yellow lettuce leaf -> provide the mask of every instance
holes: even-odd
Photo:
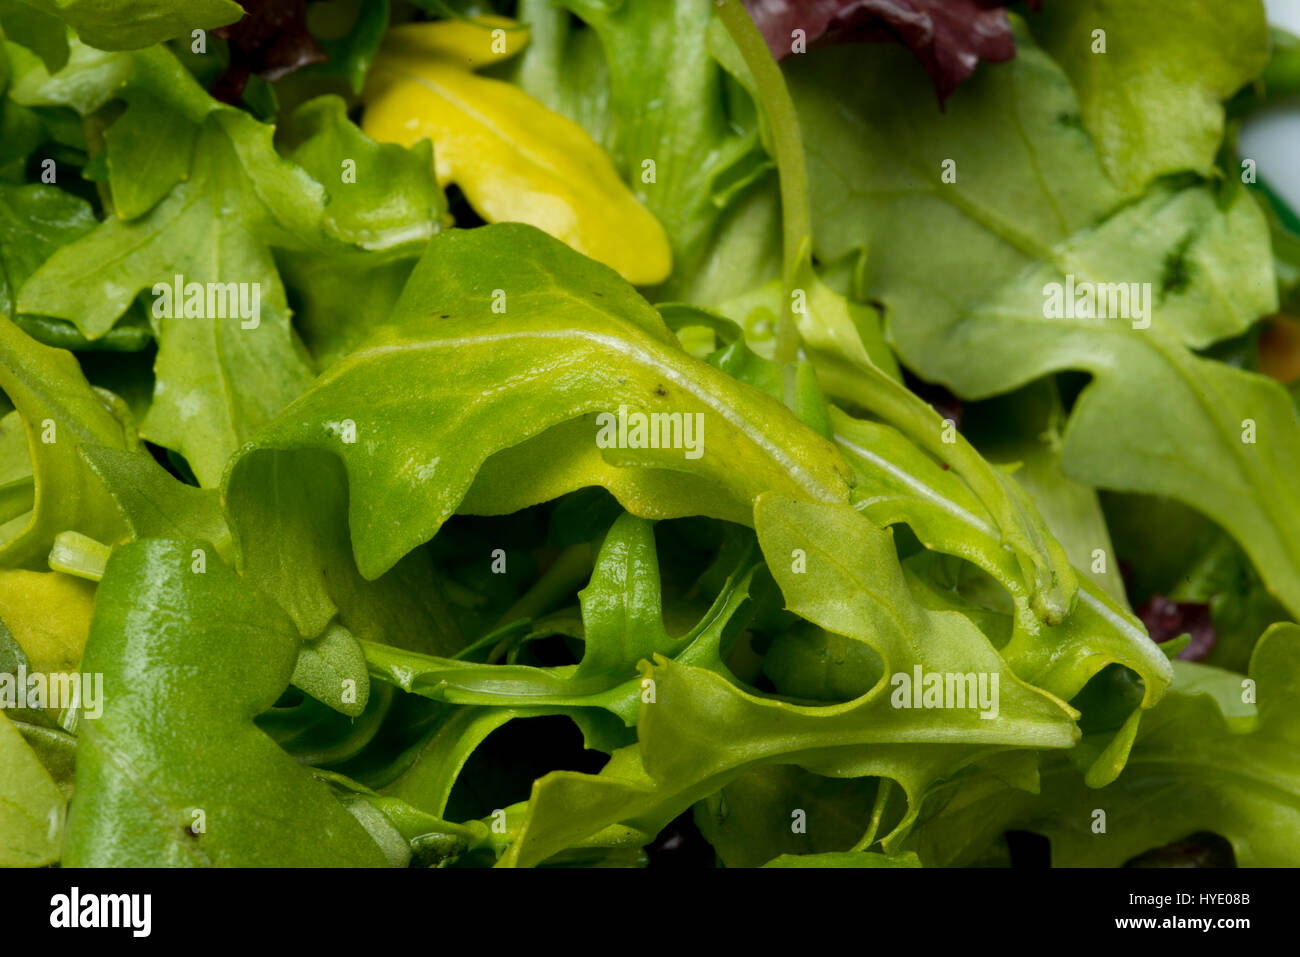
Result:
[[[633,284],[648,285],[664,281],[671,271],[671,249],[661,224],[635,198],[603,150],[579,125],[547,108],[509,83],[476,75],[461,67],[472,43],[490,51],[478,26],[461,25],[481,35],[425,37],[422,46],[408,33],[399,43],[387,45],[376,60],[365,97],[364,132],[375,140],[408,146],[425,137],[433,141],[435,172],[440,185],[456,184],[479,215],[488,222],[523,222],[539,228],[591,258],[608,265]],[[421,26],[452,27],[451,22]]]
[[[59,572],[39,572],[17,569],[0,570],[0,618],[23,651],[33,672],[50,673],[72,672],[78,668],[87,638],[93,609],[95,586],[90,582]]]
[[[435,57],[470,70],[497,63],[521,52],[529,40],[529,33],[526,27],[509,18],[494,16],[460,20],[456,19],[404,24],[392,28],[384,38],[385,46],[405,53]]]

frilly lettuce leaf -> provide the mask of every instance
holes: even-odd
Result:
[[[84,238],[62,247],[23,285],[20,311],[69,319],[91,340],[108,332],[138,294],[182,276],[185,283],[243,283],[259,292],[260,315],[219,319],[152,315],[159,343],[154,401],[141,427],[146,438],[183,453],[204,485],[215,485],[228,457],[256,429],[302,390],[313,376],[312,365],[290,330],[290,310],[272,250],[317,252],[344,276],[357,261],[347,256],[363,248],[393,255],[416,252],[438,226],[438,194],[425,173],[404,163],[405,153],[367,141],[346,118],[338,101],[308,104],[299,118],[302,160],[326,179],[324,184],[273,149],[271,128],[210,98],[164,47],[126,54],[102,53],[74,43],[68,66],[52,76],[33,63],[27,66],[13,95],[29,104],[65,105],[90,114],[112,97],[125,101],[127,109],[106,135],[114,213]],[[364,212],[380,180],[400,197],[376,214]],[[159,151],[152,131],[163,125],[177,134],[172,148]]]
[[[90,445],[132,450],[138,444],[130,416],[115,398],[88,385],[72,354],[40,344],[0,316],[0,387],[13,403],[25,427],[34,479],[34,495],[31,510],[9,520],[0,532],[0,556],[7,566],[43,567],[56,534],[73,529],[109,545],[126,538],[127,526],[106,487],[80,456],[79,448]]]
[[[416,143],[410,150],[391,144],[374,144],[346,116],[346,104],[337,97],[323,96],[305,103],[282,121],[280,136],[292,146],[287,157],[308,171],[330,194],[323,216],[326,229],[353,244],[341,248],[301,250],[277,249],[277,264],[286,283],[297,294],[294,324],[321,369],[354,347],[376,325],[387,318],[428,239],[448,221],[446,201],[433,176],[428,143]],[[355,288],[365,288],[366,296],[354,296]]]
[[[664,628],[658,561],[650,522],[626,514],[617,520],[607,535],[588,586],[581,592],[583,653],[579,664],[544,668],[513,664],[489,664],[416,655],[369,643],[364,648],[371,675],[413,693],[456,704],[514,707],[596,707],[608,710],[628,724],[634,724],[645,689],[638,672],[639,662],[661,655],[731,676],[723,660],[723,642],[745,619],[738,613],[749,597],[749,585],[756,558],[749,549],[708,610],[695,626],[680,636],[670,636]]]
[[[983,456],[1009,472],[1031,497],[1050,531],[1061,543],[1075,568],[1088,577],[1122,607],[1127,601],[1119,563],[1095,489],[1070,479],[1063,473],[1060,461],[1063,428],[1067,415],[1057,385],[1051,380],[1041,380],[1019,391],[987,402],[967,405],[963,407],[962,430]]]
[[[222,556],[228,558],[231,553],[231,534],[216,490],[198,488],[182,483],[171,475],[143,449],[132,452],[100,445],[84,445],[79,452],[87,466],[101,482],[116,505],[134,540],[146,538],[199,539],[211,543]]]
[[[1074,407],[1064,432],[1061,461],[1066,476],[1088,485],[1176,497],[1217,520],[1244,546],[1276,595],[1293,609],[1300,608],[1300,559],[1292,526],[1300,508],[1287,477],[1300,469],[1300,419],[1283,387],[1262,377],[1198,356],[1193,350],[1242,332],[1277,305],[1266,223],[1251,195],[1239,190],[1218,198],[1208,186],[1163,183],[1143,197],[1117,190],[1106,177],[1086,135],[1070,121],[1079,108],[1064,74],[1025,37],[1015,62],[985,71],[953,97],[947,114],[920,118],[903,110],[890,50],[873,48],[871,57],[831,48],[792,62],[787,72],[807,130],[817,251],[830,259],[864,248],[870,257],[866,295],[885,305],[889,336],[909,366],[969,399],[1001,393],[1055,371],[1078,368],[1095,376]],[[1069,275],[1081,281],[1151,283],[1149,328],[1121,319],[1044,319],[1044,289]],[[956,182],[944,182],[940,174],[947,159],[956,161]],[[906,142],[906,150],[886,153],[880,144]],[[857,94],[847,101],[841,94],[848,77]],[[845,126],[846,108],[858,122]]]
[[[967,501],[977,501],[997,531],[998,547],[1009,545],[1011,552],[994,560],[1011,562],[1028,589],[1024,595],[1033,613],[1048,624],[1061,622],[1074,606],[1076,578],[1066,553],[1051,535],[1026,494],[1006,473],[992,467],[940,414],[899,382],[896,365],[874,326],[863,324],[860,313],[872,311],[856,306],[825,284],[808,265],[802,266],[797,277],[807,295],[807,309],[796,316],[804,347],[821,389],[847,407],[866,411],[884,421],[881,425],[866,423],[861,426],[874,440],[889,442],[907,461],[900,474],[906,473],[912,464],[923,464],[932,473],[939,462],[954,474],[941,480],[947,492]],[[718,308],[744,325],[747,339],[757,331],[756,323],[775,323],[781,310],[779,282],[773,281],[723,304]],[[858,473],[876,471],[881,465],[859,447],[855,466]],[[836,441],[851,458],[852,439],[840,435]],[[754,347],[770,353],[771,343],[760,338]],[[925,496],[923,480],[910,491]],[[740,368],[728,368],[733,375],[744,376]],[[884,363],[879,357],[881,350],[891,357]],[[873,481],[894,481],[880,474]],[[840,415],[835,423],[852,420]],[[870,345],[874,334],[878,345]]]
[[[1065,3],[1045,3],[1040,14],[1028,20],[1030,28],[1068,75],[1078,95],[1082,119],[1094,141],[1104,170],[1124,188],[1141,187],[1160,176],[1189,170],[1208,177],[1216,173],[1216,157],[1226,129],[1223,102],[1261,74],[1268,60],[1270,43],[1264,3],[1258,0],[1222,4],[1207,0],[1157,0],[1141,3],[1109,3],[1104,0],[1081,0]],[[1097,50],[1098,30],[1104,33],[1104,51]]]
[[[809,865],[835,852],[843,852],[856,845],[868,826],[881,788],[891,786],[873,778],[840,779],[818,776],[794,766],[762,765],[742,775],[695,806],[693,818],[725,867],[757,867],[782,856],[795,858],[801,863],[790,866]]]
[[[837,442],[859,473],[852,497],[855,507],[878,526],[906,523],[927,548],[971,562],[1003,586],[1015,604],[1014,633],[1002,653],[1021,677],[1069,701],[1106,663],[1119,662],[1141,674],[1146,681],[1146,706],[1153,704],[1173,678],[1166,661],[1129,611],[1088,580],[1082,580],[1073,613],[1057,625],[1047,625],[1028,612],[1026,585],[1013,559],[1001,543],[989,516],[960,480],[884,425],[854,419],[839,412],[833,413]]]
[[[255,449],[315,448],[338,455],[348,474],[350,527],[359,570],[370,579],[382,573],[413,547],[429,539],[459,506],[482,468],[474,510],[512,511],[588,484],[607,484],[628,510],[651,519],[701,513],[748,523],[756,495],[771,488],[822,501],[847,499],[847,467],[827,441],[808,430],[778,402],[684,353],[655,311],[608,268],[590,262],[531,226],[502,224],[435,236],[389,321],[356,351],[337,363],[255,440]],[[596,413],[617,414],[621,404],[633,411],[698,414],[704,423],[698,458],[687,458],[688,449],[608,449],[609,466],[596,446]],[[252,449],[235,458],[227,477],[227,495],[237,495]],[[511,464],[530,463],[522,472],[486,461],[508,449]],[[545,480],[531,481],[531,468],[544,472]]]
[[[772,165],[760,142],[757,114],[748,96],[730,76],[715,53],[715,43],[728,41],[715,30],[713,5],[705,0],[610,4],[592,0],[574,0],[558,5],[542,0],[524,0],[517,15],[530,26],[530,45],[507,72],[524,91],[583,126],[612,158],[615,166],[663,226],[673,249],[673,276],[659,291],[660,299],[694,299],[690,289],[697,279],[737,290],[752,280],[753,254],[744,257],[745,267],[733,272],[720,269],[713,241],[742,207],[747,188],[769,173]],[[751,220],[745,237],[764,235]]]
[[[966,784],[964,788],[935,793],[913,835],[895,845],[915,850],[927,867],[971,863],[1006,830],[1032,830],[1050,838],[1054,866],[1118,866],[1146,851],[1197,832],[1210,831],[1231,841],[1238,866],[1287,866],[1297,860],[1300,807],[1300,777],[1293,759],[1300,741],[1300,628],[1290,623],[1273,626],[1260,640],[1252,657],[1250,677],[1180,661],[1175,688],[1142,720],[1123,772],[1108,786],[1094,790],[1085,787],[1075,761],[1054,757],[1044,759],[1040,794],[1013,791],[988,777]],[[1102,743],[1085,739],[1081,748],[1096,751]],[[1103,832],[1097,811],[1105,812]]]
[[[765,763],[794,764],[832,777],[888,776],[915,798],[931,783],[979,759],[1009,748],[1069,748],[1077,741],[1076,712],[1050,694],[1021,682],[970,620],[958,613],[930,611],[915,602],[896,563],[891,538],[845,505],[793,502],[771,494],[760,497],[755,519],[766,558],[792,610],[826,628],[871,645],[883,660],[885,675],[957,671],[982,673],[990,684],[998,676],[999,714],[990,721],[971,708],[931,711],[896,707],[887,676],[861,697],[839,705],[809,706],[749,694],[712,672],[657,657],[645,674],[655,682],[655,701],[641,704],[637,746],[617,752],[598,777],[558,771],[536,782],[525,827],[502,861],[509,864],[536,864],[571,841],[618,822],[650,833],[742,772]],[[792,557],[797,547],[805,551],[806,571]]]
[[[237,22],[243,15],[243,9],[232,0],[21,0],[26,4],[73,27],[85,43],[106,50],[135,50],[178,37],[188,37],[194,29],[210,29]]]
[[[817,708],[757,697],[736,686],[719,653],[720,630],[748,590],[740,578],[719,598],[698,638],[669,639],[658,617],[658,582],[648,525],[630,516],[614,524],[583,600],[587,648],[579,665],[543,668],[414,654],[374,642],[362,644],[372,677],[451,705],[513,709],[607,709],[637,725],[641,751],[620,751],[603,779],[561,778],[566,796],[592,786],[597,806],[559,821],[548,797],[529,806],[508,860],[537,863],[616,824],[646,833],[755,763],[802,763],[843,775],[878,774],[898,779],[915,803],[931,784],[1001,750],[1070,747],[1077,713],[1065,704],[1106,663],[1120,661],[1145,677],[1149,705],[1168,682],[1166,660],[1137,629],[1085,586],[1076,612],[1051,629],[1029,614],[1001,653],[963,611],[928,607],[912,596],[890,538],[851,506],[844,459],[776,400],[683,353],[660,318],[617,277],[528,226],[499,225],[435,236],[389,323],[333,367],[235,459],[227,476],[225,498],[236,515],[245,567],[316,629],[334,612],[329,603],[295,606],[304,587],[282,573],[305,562],[273,557],[268,541],[287,553],[310,554],[292,542],[309,523],[294,511],[342,513],[343,496],[313,502],[301,492],[342,462],[357,569],[372,578],[434,534],[455,510],[508,512],[590,484],[606,484],[630,511],[650,518],[709,513],[758,526],[768,560],[794,609],[820,626],[873,647],[889,671],[977,669],[1000,677],[1001,718],[989,723],[966,711],[929,721],[892,708],[884,682],[849,704]],[[593,413],[620,405],[702,412],[707,426],[699,459],[668,450],[595,449]],[[735,761],[701,753],[692,771],[684,757],[658,786],[660,750],[771,722],[790,722],[807,730]],[[909,473],[949,475],[899,435],[893,444],[870,441],[888,458],[886,474],[905,474],[902,512],[875,521],[915,520],[924,528],[927,507],[943,512],[943,498]],[[990,521],[974,517],[943,529],[960,555],[985,547],[1013,593],[1027,595],[1018,563],[1005,564]],[[454,780],[432,759],[419,762],[402,793],[430,813],[442,814],[441,802],[420,800],[414,780]],[[647,675],[662,696],[677,688],[674,708],[645,703],[636,663],[654,658]],[[817,571],[806,576],[783,571],[799,547]],[[565,371],[547,378],[546,403],[532,391],[543,381],[536,370],[558,363]],[[630,774],[635,784],[603,781]],[[914,754],[904,742],[927,744]]]
[[[305,639],[319,635],[337,614],[340,623],[359,639],[429,654],[452,654],[464,643],[447,609],[427,554],[409,553],[390,570],[372,581],[357,573],[346,523],[348,493],[345,476],[338,460],[324,452],[300,452],[287,455],[255,454],[245,460],[245,480],[228,491],[225,504],[235,538],[240,573],[253,579],[289,613]]]
[[[537,863],[569,842],[616,822],[652,833],[687,806],[744,772],[767,763],[792,764],[833,777],[885,776],[901,784],[909,806],[887,837],[895,843],[906,833],[932,786],[1008,748],[1069,748],[1077,740],[1072,718],[1078,715],[1058,698],[1023,681],[1012,668],[1018,665],[1033,674],[1036,683],[1072,695],[1108,661],[1107,652],[1088,651],[1086,642],[1114,627],[1103,615],[1092,627],[1073,619],[1056,634],[1018,639],[998,652],[967,617],[950,610],[933,610],[913,599],[901,573],[887,571],[894,560],[889,538],[847,507],[785,501],[763,495],[756,514],[760,543],[792,611],[826,629],[870,644],[882,660],[885,674],[958,670],[1000,675],[1001,707],[998,719],[986,722],[973,711],[945,712],[937,725],[891,705],[887,679],[843,705],[811,707],[751,695],[710,674],[659,658],[646,673],[656,684],[656,701],[641,705],[637,747],[618,751],[599,777],[557,772],[537,781],[523,830],[502,861],[511,864]],[[1150,705],[1170,679],[1169,665],[1136,627],[1116,636],[1114,651],[1142,671],[1150,683]],[[805,570],[790,559],[797,547],[804,551]],[[724,738],[736,744],[720,749],[716,742]]]
[[[81,237],[94,228],[95,218],[92,209],[86,201],[50,185],[34,184],[15,186],[0,184],[0,315],[11,319],[27,332],[50,345],[63,345],[42,334],[53,321],[42,317],[16,315],[16,306],[19,290],[30,275],[58,248]],[[69,325],[61,324],[70,332],[75,333]]]
[[[324,229],[330,234],[368,252],[401,252],[412,258],[444,223],[447,201],[428,170],[432,161],[429,143],[420,141],[408,149],[372,141],[347,118],[347,104],[338,96],[321,96],[303,104],[287,117],[279,134],[295,145],[287,156],[324,187],[328,198],[323,214]]]

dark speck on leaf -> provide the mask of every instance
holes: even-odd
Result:
[[[1080,113],[1066,112],[1062,112],[1057,115],[1057,123],[1064,127],[1078,130],[1082,132],[1086,132]]]
[[[654,391],[656,396],[663,397],[667,395],[666,389],[661,385],[657,385]]]
[[[1176,248],[1169,252],[1164,262],[1160,284],[1162,297],[1183,292],[1187,289],[1193,278],[1193,266],[1187,257],[1188,251],[1194,239],[1194,234],[1190,233],[1183,237]]]
[[[1184,250],[1180,249],[1171,253],[1167,258],[1164,264],[1161,282],[1162,292],[1167,294],[1183,292],[1191,282],[1189,265],[1186,259]]]

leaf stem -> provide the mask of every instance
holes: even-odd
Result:
[[[890,778],[883,777],[878,780],[878,788],[868,828],[862,838],[850,849],[854,852],[864,852],[874,843],[887,805],[892,794],[894,781]]]
[[[779,66],[769,51],[765,41],[739,0],[717,0],[718,15],[738,48],[754,79],[760,104],[770,126],[779,180],[782,214],[783,248],[783,278],[786,295],[775,353],[775,360],[785,365],[796,359],[799,347],[799,337],[792,310],[792,296],[805,252],[805,242],[811,235],[811,219],[805,158],[797,114]]]
[[[112,547],[75,531],[64,531],[56,535],[47,560],[51,569],[95,582],[101,581]]]
[[[534,619],[553,609],[585,584],[590,577],[594,564],[591,545],[585,543],[565,548],[551,565],[537,580],[500,618],[495,627],[500,628],[518,619],[525,618]]]
[[[1051,537],[1022,490],[1002,477],[964,439],[953,445],[940,440],[939,417],[915,395],[875,367],[825,352],[812,358],[820,381],[828,394],[851,399],[900,430],[959,473],[994,516],[1007,542],[1016,549],[1018,560],[1032,588],[1032,607],[1039,617],[1052,625],[1063,619],[1073,605],[1076,583],[1063,549]],[[796,359],[801,343],[792,312],[792,294],[801,270],[811,266],[811,213],[806,165],[797,114],[782,73],[740,0],[715,0],[719,15],[753,75],[760,105],[769,122],[780,183],[783,230],[783,262],[786,299],[774,357],[784,365]]]

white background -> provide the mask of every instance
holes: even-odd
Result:
[[[1244,126],[1239,143],[1241,155],[1257,160],[1260,177],[1285,199],[1294,210],[1300,211],[1300,97],[1263,112]],[[1300,35],[1300,0],[1266,0],[1271,22]]]

